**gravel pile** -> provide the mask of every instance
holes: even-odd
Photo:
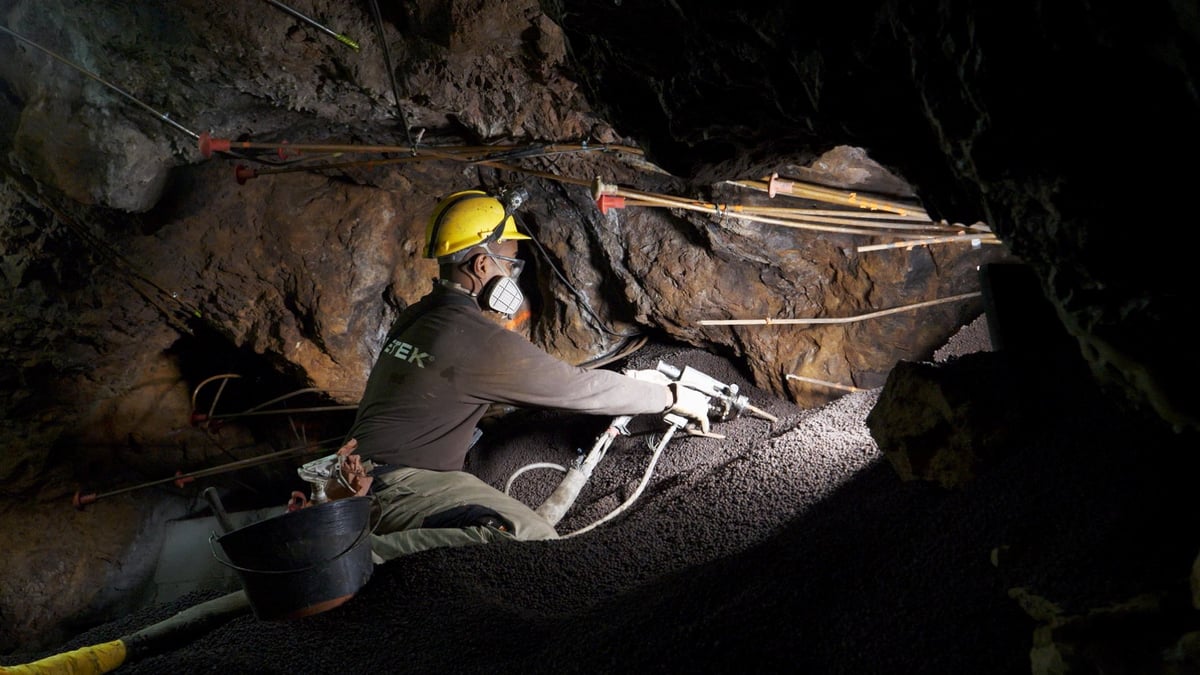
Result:
[[[713,427],[726,438],[682,437],[665,448],[645,491],[620,517],[584,534],[559,540],[428,551],[376,567],[372,579],[352,600],[335,609],[291,622],[264,622],[244,615],[183,646],[121,666],[121,673],[339,673],[343,672],[566,673],[666,672],[1029,673],[1034,622],[1008,594],[1016,586],[1057,599],[1067,613],[1132,596],[1181,564],[1190,569],[1190,546],[1152,535],[1149,525],[1197,529],[1169,473],[1140,460],[1151,438],[1109,415],[1074,413],[1054,428],[1028,429],[1024,441],[962,492],[898,480],[863,423],[880,390],[851,393],[820,409],[804,411],[751,385],[727,360],[697,350],[650,346],[629,358],[629,367],[652,367],[658,358],[738,385],[751,402],[780,418],[775,424],[747,416]],[[500,488],[518,469],[536,461],[566,464],[592,444],[608,420],[546,411],[524,411],[491,420],[467,467]],[[639,418],[615,444],[558,529],[565,534],[581,529],[625,502],[643,477],[660,424]],[[118,638],[219,594],[197,594],[88,631],[58,651]],[[512,494],[535,506],[558,484],[558,472],[538,468],[515,479]],[[965,352],[986,345],[986,329],[973,324],[961,333]],[[954,359],[951,346],[936,358]]]

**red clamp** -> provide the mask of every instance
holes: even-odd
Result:
[[[82,511],[84,506],[96,502],[98,498],[97,493],[91,493],[84,495],[79,491],[75,492],[72,502],[75,508]]]
[[[244,165],[239,164],[235,166],[235,179],[239,185],[244,185],[249,179],[256,178],[258,174],[256,170]]]
[[[218,419],[214,419],[203,413],[193,412],[190,418],[190,424],[194,427],[203,427],[210,431],[214,432],[219,431],[222,426],[222,420]]]
[[[779,178],[779,174],[776,172],[771,174],[768,180],[768,196],[773,199],[778,193],[789,194],[793,194],[793,189],[795,182]]]
[[[210,158],[213,152],[226,152],[230,150],[232,142],[228,139],[218,139],[212,138],[208,132],[202,132],[199,136],[199,149],[202,155],[206,158]]]
[[[607,214],[610,209],[621,209],[625,208],[625,197],[609,194],[601,194],[596,198],[596,202],[603,215]]]
[[[191,476],[184,475],[182,471],[177,470],[175,474],[176,478],[173,482],[176,487],[182,488],[189,483],[194,482],[195,478]]]

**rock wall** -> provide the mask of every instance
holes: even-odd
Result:
[[[369,7],[316,0],[303,9],[361,45],[356,50],[267,3],[149,2],[126,8],[109,3],[0,1],[1,244],[6,293],[0,306],[3,419],[0,518],[17,518],[19,504],[35,503],[54,522],[76,490],[97,492],[248,458],[338,433],[338,418],[313,415],[234,421],[221,428],[193,424],[213,396],[196,388],[212,376],[239,373],[221,408],[235,412],[305,387],[323,404],[353,404],[391,316],[424,293],[435,270],[419,253],[425,218],[440,195],[478,185],[524,184],[532,196],[521,217],[547,253],[527,276],[532,318],[520,329],[544,347],[577,364],[604,358],[649,337],[684,342],[739,359],[757,385],[812,407],[850,388],[879,387],[898,361],[923,359],[984,308],[978,298],[855,322],[735,327],[702,325],[704,319],[846,318],[977,290],[980,264],[1018,257],[1032,266],[1093,367],[1177,427],[1195,422],[1182,387],[1196,371],[1196,357],[1183,343],[1185,264],[1165,229],[1131,233],[1128,223],[1173,223],[1173,200],[1147,199],[1154,186],[1181,195],[1189,174],[1161,169],[1173,155],[1195,147],[1195,99],[1188,97],[1195,31],[1168,6],[1151,7],[1134,22],[1077,6],[1038,16],[1033,5],[1001,15],[880,3],[873,8],[681,6],[675,4],[418,2],[384,9],[377,25]],[[1004,245],[916,246],[859,254],[856,245],[880,239],[750,223],[725,213],[642,205],[601,213],[590,186],[596,178],[646,193],[757,207],[820,206],[733,187],[729,181],[762,179],[773,172],[922,205],[938,220],[990,225]],[[5,646],[45,631],[50,618],[24,612],[21,585],[0,586]],[[520,149],[528,153],[473,162],[404,157],[416,145]],[[1079,121],[1094,119],[1110,130],[1131,120],[1149,136],[1119,159]],[[296,154],[282,142],[392,145],[387,153]],[[75,579],[60,615],[85,607],[104,574],[96,569]],[[53,555],[68,559],[94,544],[94,523],[52,543]],[[291,473],[288,466],[238,473],[237,480],[269,491]],[[197,138],[202,134],[266,145],[203,156]],[[1112,101],[1109,73],[1134,93]],[[589,148],[560,153],[541,145],[585,142]],[[24,551],[22,538],[8,534],[7,550]],[[389,163],[320,168],[367,159]],[[235,181],[238,164],[258,173]]]

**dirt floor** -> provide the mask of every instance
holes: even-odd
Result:
[[[657,464],[648,488],[620,518],[578,536],[549,541],[427,551],[378,566],[358,595],[338,608],[292,622],[266,622],[245,614],[183,645],[123,665],[121,673],[296,673],[395,672],[514,673],[623,672],[1028,673],[1035,622],[1009,592],[1015,587],[1054,600],[1066,616],[1130,598],[1177,572],[1184,581],[1196,553],[1193,538],[1159,534],[1196,531],[1196,517],[1184,498],[1186,478],[1144,458],[1171,452],[1170,443],[1093,409],[1063,414],[1053,428],[1029,428],[1017,444],[962,491],[898,479],[863,423],[880,390],[851,393],[820,409],[805,411],[751,386],[727,360],[691,349],[649,347],[629,357],[631,367],[652,367],[659,358],[737,384],[753,403],[779,417],[778,424],[745,417],[715,426],[725,439],[688,437],[672,441]],[[500,488],[520,468],[532,462],[568,463],[606,427],[607,419],[550,412],[521,412],[488,426],[467,467]],[[647,445],[662,428],[653,420],[635,420],[635,435],[619,438],[558,530],[567,535],[604,516],[634,493],[652,455]],[[220,594],[211,593],[148,609],[80,635],[52,653],[119,638]],[[512,494],[535,506],[558,484],[558,472],[540,468],[517,477]],[[976,328],[962,348],[970,352],[980,335]],[[3,657],[6,663],[28,662],[34,655]],[[954,358],[953,342],[937,357]]]

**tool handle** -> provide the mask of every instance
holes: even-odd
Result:
[[[214,513],[217,519],[223,534],[231,532],[235,529],[227,513],[224,508],[216,489],[213,487],[208,487],[201,493],[210,506]]]

